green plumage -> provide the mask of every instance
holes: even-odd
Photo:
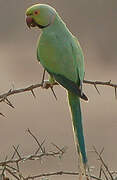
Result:
[[[75,139],[78,152],[80,155],[79,149],[79,147],[82,155],[82,157],[83,163],[86,164],[87,160],[86,152],[84,147],[85,147],[83,132],[82,121],[82,116],[80,104],[80,100],[79,97],[74,94],[70,92],[68,92],[68,96],[69,102],[71,109],[72,116],[73,126],[74,131],[75,135]]]
[[[37,50],[37,58],[46,70],[50,75],[53,78],[66,89],[67,89],[68,93],[69,102],[71,109],[72,118],[73,124],[73,128],[74,130],[78,153],[81,154],[81,158],[84,165],[85,166],[87,162],[87,157],[86,155],[84,139],[82,123],[82,117],[80,105],[80,98],[85,99],[83,100],[88,100],[84,93],[82,91],[82,84],[84,77],[84,59],[81,47],[75,36],[73,36],[64,23],[56,11],[51,7],[47,5],[39,4],[34,6],[33,6],[27,10],[26,14],[27,16],[32,18],[32,22],[30,23],[32,27],[37,26],[42,28],[42,31],[38,41]],[[38,15],[34,15],[36,10],[40,13]],[[29,19],[28,17],[27,23],[29,26]]]

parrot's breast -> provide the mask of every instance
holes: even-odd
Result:
[[[65,34],[61,36],[59,32],[59,34],[55,33],[48,33],[50,34],[45,33],[47,34],[42,34],[39,40],[38,44],[37,53],[40,60],[40,62],[44,67],[44,68],[48,70],[49,72],[58,74],[63,76],[75,82],[77,81],[77,71],[74,62],[74,56],[72,50],[71,43],[70,45],[71,39],[72,38],[68,36],[70,35],[63,33]]]

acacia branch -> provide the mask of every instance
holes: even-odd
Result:
[[[93,148],[98,157],[101,162],[103,166],[106,170],[106,171],[110,177],[109,179],[114,180],[113,176],[108,167],[104,161],[101,155],[103,151],[102,150],[100,154],[95,147],[94,145]],[[103,174],[105,175],[106,179],[108,179],[108,178],[104,170],[102,169]],[[103,148],[103,150],[104,150],[104,149]]]
[[[40,178],[44,177],[55,176],[62,175],[66,175],[75,176],[73,175],[77,176],[80,174],[76,172],[71,172],[61,171],[57,171],[59,172],[45,173],[41,174],[32,176],[27,176],[29,177],[25,178],[25,180],[36,179],[42,177]],[[90,176],[90,177],[97,180],[102,180],[102,179],[97,177],[93,175]],[[88,176],[87,175],[87,177],[88,177]]]
[[[27,131],[29,135],[31,135],[33,139],[36,143],[38,147],[38,152],[37,150],[33,153],[29,155],[25,156],[21,155],[19,149],[20,146],[18,145],[16,148],[13,144],[13,154],[10,159],[6,156],[4,161],[0,161],[0,176],[2,176],[2,178],[0,178],[0,180],[9,180],[9,178],[6,178],[6,172],[11,176],[16,179],[18,180],[23,179],[28,179],[29,176],[28,177],[24,177],[24,176],[20,170],[20,165],[25,162],[28,161],[33,161],[40,160],[44,157],[60,157],[64,155],[65,150],[63,151],[64,148],[61,149],[61,148],[56,145],[52,147],[56,147],[56,151],[50,152],[45,150],[44,144],[45,140],[41,143],[39,141],[37,137],[28,129]],[[29,179],[32,179],[31,176]]]
[[[12,176],[12,178],[18,180],[34,180],[46,177],[57,176],[61,175],[70,176],[78,176],[80,172],[64,171],[49,172],[31,175],[27,174],[27,175],[23,173],[20,167],[24,162],[31,161],[36,162],[34,161],[39,160],[43,157],[49,156],[50,157],[58,157],[62,156],[65,152],[65,148],[63,147],[62,149],[57,145],[53,143],[52,144],[54,148],[56,148],[57,151],[50,152],[47,152],[44,146],[45,139],[41,144],[39,141],[37,137],[28,129],[27,131],[30,136],[31,136],[38,147],[38,152],[37,154],[37,150],[31,154],[24,156],[20,153],[19,148],[20,146],[18,145],[17,147],[13,146],[13,153],[10,159],[8,156],[6,156],[4,161],[0,162],[0,180],[10,180]],[[108,167],[104,161],[101,155],[104,149],[99,153],[94,146],[94,150],[98,157],[101,163],[101,165],[98,177],[94,175],[91,174],[90,178],[97,180],[104,180],[104,176],[106,179],[106,180],[110,180],[110,178],[113,180],[114,180],[113,175],[117,172],[110,172]],[[9,177],[6,177],[6,173],[7,175]],[[89,176],[87,175],[87,180]],[[31,172],[29,173],[31,174]]]
[[[55,93],[53,89],[53,88],[55,85],[59,85],[56,81],[53,85],[47,84],[45,88],[44,85],[44,77],[45,73],[44,72],[43,78],[41,83],[28,86],[24,88],[15,89],[11,89],[5,93],[1,94],[0,95],[0,102],[4,102],[5,103],[11,107],[14,108],[14,106],[10,101],[8,98],[10,96],[18,94],[27,92],[31,92],[31,93],[35,99],[36,96],[34,92],[35,89],[40,88],[48,89],[49,88],[51,89],[53,94],[57,101],[56,93],[55,95]],[[101,85],[102,86],[106,86],[114,88],[115,97],[117,98],[117,84],[112,83],[111,80],[107,81],[98,81],[84,80],[83,83],[86,84],[93,85],[94,87],[97,91],[100,96],[100,93],[97,86]],[[4,118],[5,116],[4,114],[0,112],[0,116],[1,114]]]
[[[108,86],[114,88],[115,92],[115,97],[117,97],[117,91],[116,93],[117,89],[117,84],[111,82],[111,80],[107,81],[95,81],[85,80],[82,82],[86,84],[93,85],[96,89],[97,91],[100,95],[99,89],[98,91],[97,85],[106,86]]]
[[[30,92],[34,95],[32,96],[36,96],[34,94],[34,89],[36,89],[42,87],[43,87],[43,83],[38,83],[40,84],[31,85],[24,88],[15,89],[11,89],[5,93],[1,94],[0,97],[0,102],[4,102],[11,106],[12,107],[14,107],[10,101],[9,102],[8,97],[13,95],[22,93],[26,92]],[[97,85],[106,86],[112,87],[116,90],[115,91],[116,94],[117,84],[112,83],[111,80],[107,81],[98,81],[84,80],[83,83],[86,84],[93,85],[97,90]],[[58,85],[59,85],[56,81],[53,85],[53,86]],[[99,90],[98,91],[99,93]]]

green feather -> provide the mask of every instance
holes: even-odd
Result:
[[[78,96],[70,92],[68,92],[68,96],[69,102],[71,109],[72,116],[73,126],[74,131],[75,135],[76,144],[78,152],[81,152],[82,156],[83,163],[86,164],[87,162],[87,158],[85,148],[84,138],[83,131],[82,120],[82,116],[80,104],[80,100]]]
[[[74,82],[68,79],[62,75],[54,73],[48,71],[48,69],[46,69],[47,72],[53,77],[54,77],[55,80],[66,89],[71,92],[78,96],[79,97],[85,100],[86,101],[88,101],[88,99],[86,95],[82,92],[81,93],[81,89],[78,88],[78,83],[74,83]]]

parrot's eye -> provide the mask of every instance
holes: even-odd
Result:
[[[34,15],[38,15],[40,12],[41,11],[36,11],[38,10],[34,11]]]

